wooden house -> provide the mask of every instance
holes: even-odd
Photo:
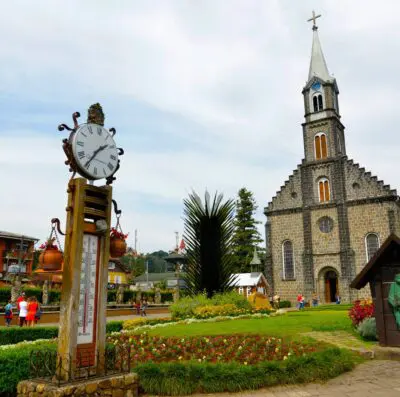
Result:
[[[32,270],[34,251],[34,244],[40,240],[36,238],[20,234],[3,231],[0,231],[0,273],[2,279],[7,278],[8,273],[16,273],[24,275],[32,275]]]
[[[265,295],[268,295],[270,289],[267,280],[262,272],[252,272],[250,273],[241,273],[233,274],[231,280],[230,284],[238,293],[243,295],[247,297],[256,291]]]
[[[362,289],[368,282],[370,285],[371,293],[375,308],[375,315],[378,337],[380,345],[385,346],[396,346],[400,347],[400,324],[396,322],[393,307],[389,304],[388,297],[396,276],[400,274],[400,238],[392,234],[386,240],[380,248],[354,280],[351,284],[351,288]]]
[[[118,259],[110,258],[108,266],[108,286],[112,288],[121,285],[128,285],[128,279],[131,273],[128,268],[121,263]]]

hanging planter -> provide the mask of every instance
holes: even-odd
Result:
[[[43,250],[39,257],[39,266],[42,270],[47,271],[57,271],[62,269],[63,254],[60,248],[61,246],[59,242],[56,230],[54,224],[53,224],[51,232],[49,237],[46,243],[42,244],[39,248]],[[58,247],[55,242],[57,239]]]
[[[116,226],[110,229],[110,258],[120,258],[126,253],[127,249],[127,245],[126,240],[129,234],[124,234],[120,225],[119,219],[122,211],[118,209],[117,203],[115,200],[111,200],[114,206],[114,209],[117,220]]]
[[[111,228],[110,235],[110,257],[113,258],[119,258],[123,256],[126,252],[127,248],[126,238],[128,237],[128,234],[124,235],[122,231],[123,230],[119,231],[115,228]]]

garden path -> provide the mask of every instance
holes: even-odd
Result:
[[[394,361],[372,360],[359,365],[352,371],[341,375],[323,384],[318,384],[314,383],[305,385],[287,386],[282,386],[238,393],[195,394],[190,397],[339,397],[400,397],[400,362]]]

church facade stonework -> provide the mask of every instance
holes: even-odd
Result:
[[[377,250],[382,242],[392,233],[400,235],[400,201],[396,191],[347,157],[344,128],[339,111],[338,90],[336,79],[329,74],[319,40],[317,27],[314,18],[312,53],[308,81],[302,92],[304,97],[305,121],[302,125],[305,157],[265,209],[266,221],[266,275],[272,290],[284,300],[295,301],[297,294],[302,293],[308,301],[315,292],[321,303],[334,302],[338,294],[343,302],[349,302],[369,294],[367,289],[356,291],[350,288],[351,282]]]

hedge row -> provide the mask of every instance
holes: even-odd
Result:
[[[40,288],[22,288],[25,293],[27,297],[35,296],[40,303],[42,299],[42,289]],[[7,303],[11,296],[11,288],[7,287],[4,287],[0,288],[0,305],[3,306]],[[60,303],[61,291],[55,290],[49,290],[49,302],[52,303]]]
[[[163,363],[159,364],[147,363],[137,365],[133,370],[139,374],[139,384],[142,391],[147,394],[158,395],[185,395],[197,392],[209,393],[224,392],[234,392],[271,386],[288,384],[323,381],[334,377],[353,368],[357,360],[354,354],[348,351],[337,348],[331,348],[324,351],[313,353],[300,357],[292,357],[285,361],[271,361],[252,366],[247,366],[236,363],[221,363],[217,364],[188,362],[184,363]],[[41,344],[27,345],[12,349],[0,351],[0,394],[15,392],[18,382],[29,377],[29,357],[32,350],[55,351],[56,344],[48,342],[42,342]]]
[[[27,297],[35,296],[40,303],[42,300],[42,288],[24,288],[23,290]],[[11,288],[7,287],[2,287],[0,290],[0,306],[3,306],[7,303],[11,296]],[[59,303],[61,298],[61,291],[55,290],[49,290],[49,303]],[[124,290],[123,300],[125,303],[132,302],[136,300],[136,292],[129,290]],[[173,302],[173,296],[172,292],[161,292],[161,302]],[[107,302],[115,302],[116,298],[117,290],[108,290],[107,295]],[[154,301],[155,293],[151,291],[141,291],[142,296],[149,300],[149,299]]]
[[[47,339],[56,338],[58,335],[58,327],[47,327],[20,327],[0,328],[0,345],[4,345],[15,344],[24,341],[34,341],[40,339]],[[122,330],[123,321],[111,321],[106,323],[106,332],[109,333],[114,332],[118,332]]]
[[[124,290],[123,299],[124,303],[132,302],[136,301],[137,292],[130,290]],[[173,302],[173,292],[161,292],[161,303],[169,302]],[[155,292],[151,291],[141,291],[141,297],[154,302],[155,296]],[[116,302],[117,290],[108,290],[107,295],[107,302]]]

